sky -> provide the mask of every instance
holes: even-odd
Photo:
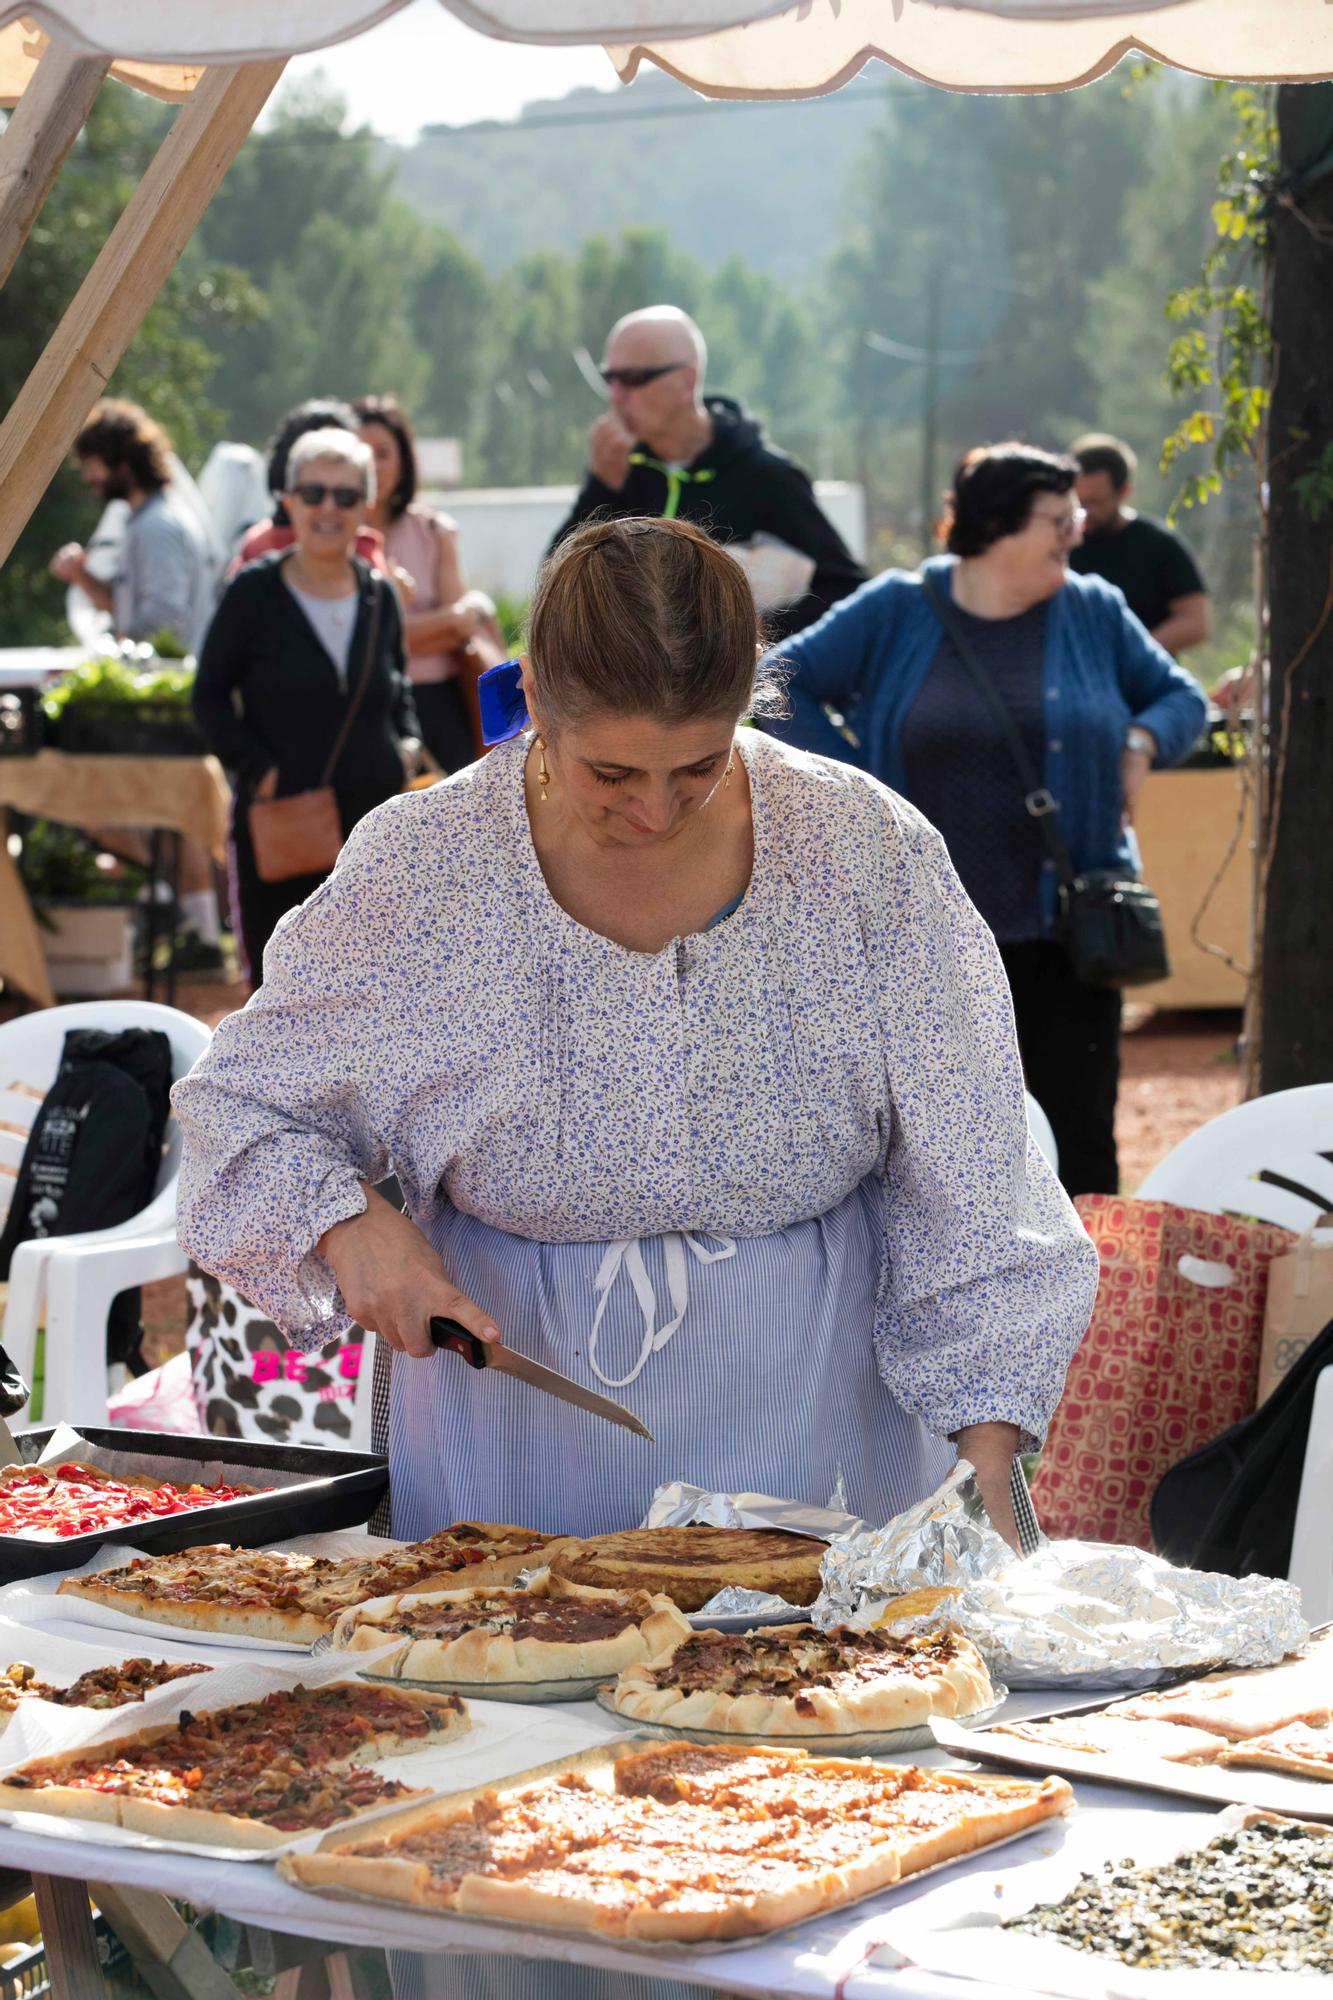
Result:
[[[411,139],[423,124],[514,118],[533,99],[558,97],[583,84],[617,91],[622,87],[601,47],[543,48],[497,41],[465,27],[437,0],[416,0],[364,35],[289,62],[284,83],[323,72],[348,102],[351,118],[395,139]]]

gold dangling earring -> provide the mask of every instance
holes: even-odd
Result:
[[[551,776],[546,761],[546,747],[544,737],[538,736],[536,740],[536,746],[539,752],[540,760],[538,770],[538,778],[541,800],[546,803],[548,796],[548,788],[551,781]]]
[[[723,789],[729,788],[735,764],[734,749],[729,755],[729,760],[724,775]]]

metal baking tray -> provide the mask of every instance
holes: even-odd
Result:
[[[388,1486],[388,1461],[383,1455],[316,1446],[268,1444],[213,1436],[78,1426],[82,1440],[132,1461],[167,1457],[219,1464],[234,1477],[262,1487],[266,1473],[301,1474],[298,1482],[205,1509],[58,1539],[36,1539],[0,1534],[0,1583],[82,1566],[108,1543],[160,1554],[221,1541],[250,1548],[307,1534],[363,1525]],[[48,1426],[13,1433],[25,1463],[35,1463],[55,1431]]]
[[[1333,1780],[1325,1781],[1270,1770],[1182,1765],[1130,1754],[1113,1758],[1110,1754],[1066,1750],[996,1733],[993,1728],[970,1729],[960,1723],[935,1719],[930,1726],[936,1744],[973,1763],[998,1765],[1017,1770],[1059,1774],[1069,1778],[1138,1789],[1223,1806],[1240,1806],[1263,1812],[1333,1823]],[[1061,1705],[1023,1716],[1024,1723],[1098,1712],[1126,1698],[1123,1690],[1090,1701]]]
[[[588,1700],[607,1684],[606,1671],[588,1676],[521,1681],[496,1681],[480,1683],[453,1678],[431,1680],[376,1672],[355,1665],[357,1654],[344,1650],[340,1656],[347,1662],[347,1671],[368,1682],[388,1687],[416,1689],[436,1693],[452,1692],[469,1699],[539,1705]],[[312,1657],[325,1658],[334,1652],[331,1636],[327,1634],[313,1642],[310,1650]],[[393,1634],[388,1634],[385,1643],[392,1643]]]
[[[498,1928],[529,1938],[580,1939],[648,1960],[697,1958],[759,1947],[903,1888],[913,1887],[926,1876],[1033,1835],[1041,1835],[1062,1822],[1059,1815],[1039,1821],[971,1852],[946,1859],[843,1902],[828,1905],[784,1926],[724,1940],[676,1941],[632,1940],[574,1926],[526,1923],[517,1919],[429,1910],[389,1896],[379,1897],[333,1885],[304,1885],[288,1867],[286,1855],[278,1859],[278,1872],[309,1894],[346,1902],[364,1902],[382,1908],[410,1909],[415,1917],[435,1917],[458,1933],[458,1948],[467,1948],[470,1939],[484,1940]],[[613,1740],[487,1784],[481,1784],[458,1793],[377,1814],[370,1838],[391,1837],[395,1821],[421,1811],[464,1806],[487,1794],[504,1795],[549,1777],[596,1771],[646,1747],[643,1738],[639,1736]],[[331,1829],[311,1851],[316,1852],[361,1840],[360,1829]]]
[[[934,1748],[937,1744],[929,1722],[890,1730],[821,1734],[786,1735],[774,1732],[754,1733],[712,1730],[642,1720],[619,1711],[614,1704],[614,1688],[603,1686],[596,1696],[596,1704],[626,1726],[647,1737],[721,1746],[765,1746],[804,1750],[815,1756],[888,1756],[903,1751]],[[971,1716],[957,1718],[958,1723],[975,1727],[995,1717],[1008,1697],[1008,1689],[996,1684],[994,1701]]]

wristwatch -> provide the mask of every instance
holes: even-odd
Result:
[[[1142,727],[1132,725],[1126,730],[1125,745],[1127,749],[1154,757],[1156,753],[1156,743],[1151,733]]]

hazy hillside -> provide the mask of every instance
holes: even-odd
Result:
[[[656,72],[617,92],[577,91],[560,100],[529,105],[517,123],[428,128],[416,145],[392,150],[402,192],[422,214],[454,231],[493,271],[537,250],[575,253],[590,235],[615,235],[630,226],[664,226],[678,249],[713,267],[733,254],[792,285],[811,277],[838,232],[849,168],[881,118],[888,93],[913,88],[878,71],[835,96],[798,104],[716,104]]]

